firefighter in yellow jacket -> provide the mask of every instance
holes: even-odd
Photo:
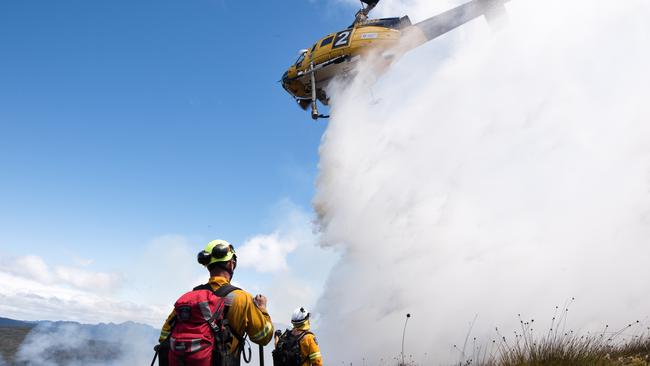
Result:
[[[228,348],[235,364],[239,364],[239,358],[243,345],[239,340],[246,335],[256,344],[265,345],[269,343],[273,336],[273,327],[271,318],[266,309],[267,298],[259,293],[254,297],[244,290],[236,289],[228,294],[225,298],[225,303],[227,310],[225,317],[234,336]],[[237,257],[233,246],[225,240],[213,240],[207,244],[204,250],[198,253],[197,260],[208,269],[210,276],[208,283],[214,291],[225,285],[229,284],[233,276],[237,263]],[[176,315],[173,310],[163,325],[159,340],[162,345],[170,336]]]
[[[275,334],[279,337],[276,340],[276,348],[274,358],[274,366],[292,365],[299,364],[302,366],[323,366],[322,359],[318,344],[314,335],[310,330],[309,312],[302,307],[297,309],[293,312],[291,320],[293,327],[291,331],[287,330],[284,335]],[[291,354],[283,355],[282,352],[292,353],[294,349],[300,353],[293,358]],[[293,346],[294,342],[298,342],[298,347]],[[295,359],[300,361],[293,361]]]

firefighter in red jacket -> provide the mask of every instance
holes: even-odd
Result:
[[[267,298],[259,293],[254,297],[244,290],[236,289],[228,294],[225,298],[225,304],[228,310],[225,314],[230,330],[235,335],[227,348],[231,364],[238,365],[243,345],[240,341],[246,335],[256,344],[265,345],[269,343],[273,336],[273,328],[272,321],[266,309]],[[197,258],[200,264],[206,266],[210,274],[208,284],[214,292],[225,285],[229,284],[233,276],[237,263],[237,257],[233,246],[225,240],[213,240],[207,244],[204,250],[198,253]],[[162,345],[169,337],[171,333],[176,314],[173,310],[165,322],[162,328],[159,341]]]

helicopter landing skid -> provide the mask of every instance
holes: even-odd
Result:
[[[320,118],[329,118],[329,115],[324,115],[319,113],[317,105],[316,86],[316,81],[315,75],[316,73],[313,62],[311,64],[310,76],[311,88],[311,116],[314,121]]]

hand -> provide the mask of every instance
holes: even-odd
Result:
[[[266,311],[267,299],[264,295],[260,294],[257,294],[254,298],[253,300],[257,307],[264,311]]]

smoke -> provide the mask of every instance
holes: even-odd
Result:
[[[152,348],[157,342],[157,333],[153,328],[135,323],[83,325],[77,323],[59,322],[45,322],[41,323],[31,330],[22,344],[16,356],[16,364],[32,366],[51,365],[71,366],[92,365],[142,365],[150,363],[154,353]]]
[[[568,299],[577,299],[569,307],[567,328],[582,332],[647,319],[650,300],[650,160],[650,24],[650,3],[643,0],[612,1],[596,0],[550,1],[514,0],[508,4],[510,22],[507,28],[495,35],[481,19],[407,54],[374,84],[363,70],[351,85],[332,87],[332,115],[320,149],[320,172],[314,206],[319,215],[323,245],[336,247],[344,254],[331,273],[317,309],[321,316],[319,339],[326,363],[354,362],[376,364],[399,354],[406,312],[412,313],[406,334],[405,353],[421,363],[430,364],[463,358],[453,345],[461,346],[469,333],[486,344],[495,338],[495,326],[507,337],[520,324],[516,314],[535,319],[541,330],[549,327],[556,305],[565,306]],[[406,2],[414,9],[427,9],[428,0]],[[412,18],[423,19],[423,14],[412,14]]]

